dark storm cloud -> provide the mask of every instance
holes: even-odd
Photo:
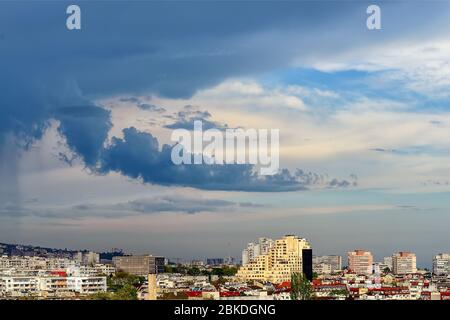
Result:
[[[174,165],[171,159],[171,153],[172,147],[168,145],[162,145],[160,150],[158,140],[149,133],[140,132],[134,128],[123,129],[123,139],[113,138],[111,144],[103,151],[100,162],[99,172],[104,173],[115,171],[135,179],[140,179],[144,182],[165,185],[189,186],[202,189],[215,190],[265,191],[289,191],[305,189],[304,185],[298,182],[295,177],[285,172],[283,174],[267,177],[259,177],[253,170],[253,166],[233,164],[227,165]]]
[[[40,139],[49,126],[51,118],[59,121],[58,131],[64,137],[69,148],[83,160],[88,167],[94,165],[100,150],[111,126],[110,119],[110,112],[94,105],[82,96],[77,86],[71,81],[62,81],[58,83],[52,80],[46,84],[40,83],[30,75],[30,79],[25,78],[19,81],[17,74],[6,79],[4,73],[0,77],[0,85],[4,90],[0,96],[0,110],[2,114],[0,118],[0,145],[3,139],[10,134],[14,134],[16,143],[21,147],[28,148],[31,144]],[[20,74],[20,70],[16,73]]]
[[[141,132],[132,127],[123,130],[123,139],[114,137],[110,146],[103,150],[99,164],[98,172],[105,174],[111,171],[117,172],[135,179],[140,179],[145,183],[151,183],[165,185],[173,185],[194,187],[199,189],[216,190],[252,191],[265,192],[277,192],[303,190],[311,186],[322,184],[325,180],[324,176],[298,170],[293,175],[288,169],[283,169],[277,174],[270,176],[259,176],[252,165],[233,164],[227,165],[210,165],[206,164],[188,165],[175,165],[171,160],[171,154],[172,146],[164,144],[160,149],[158,140],[149,133]],[[335,179],[331,182],[333,187],[345,187],[351,184]]]
[[[0,109],[1,113],[0,120],[0,144],[4,145],[7,134],[12,134],[16,136],[21,146],[27,147],[34,141],[41,138],[48,125],[47,120],[50,112],[42,100],[38,92],[34,89],[32,84],[24,83],[14,75],[6,73],[0,73],[0,85],[2,93],[0,96]]]
[[[77,154],[81,156],[85,164],[90,167],[96,164],[99,154],[107,137],[108,132],[112,125],[110,121],[110,112],[102,108],[93,106],[88,107],[84,106],[70,107],[60,108],[56,110],[55,117],[60,123],[58,130],[60,134],[66,138],[67,145]]]

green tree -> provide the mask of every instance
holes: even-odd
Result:
[[[169,265],[165,265],[164,268],[164,272],[167,273],[175,273],[177,271],[175,266]]]
[[[133,286],[129,284],[125,284],[124,286],[120,288],[115,292],[100,292],[93,294],[88,297],[88,299],[95,300],[137,300],[137,289]]]
[[[137,299],[137,288],[145,282],[146,278],[129,274],[125,272],[119,271],[113,276],[107,277],[107,282],[108,292],[102,292],[91,295],[87,298],[95,300],[133,300]]]
[[[222,285],[226,283],[226,281],[222,276],[218,276],[220,277],[215,281],[211,281],[211,284],[216,287],[219,287],[217,286]]]
[[[133,286],[129,284],[125,284],[124,286],[117,291],[114,295],[114,299],[117,300],[137,300],[137,289]]]
[[[141,277],[129,274],[125,272],[118,272],[113,276],[107,278],[107,285],[109,290],[113,292],[116,292],[124,286],[128,284],[135,287],[139,287],[141,285],[145,282],[145,277]]]
[[[238,268],[236,267],[230,267],[226,266],[223,268],[223,272],[225,276],[234,276],[237,272]]]
[[[237,273],[237,269],[236,267],[232,267],[225,266],[221,267],[213,268],[211,272],[212,275],[225,276],[232,276],[236,274]]]
[[[312,286],[310,282],[303,273],[301,273],[295,272],[291,274],[291,300],[310,300],[312,297]]]
[[[198,267],[193,267],[189,269],[188,272],[189,275],[196,276],[200,275],[201,273]]]
[[[88,299],[95,300],[113,300],[114,296],[114,294],[109,292],[97,292],[99,293],[91,294],[88,298]]]

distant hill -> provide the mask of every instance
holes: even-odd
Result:
[[[0,255],[17,256],[26,256],[49,257],[72,258],[78,252],[87,252],[90,251],[85,249],[81,250],[77,250],[53,248],[43,247],[30,245],[14,244],[0,243]],[[124,252],[120,249],[113,248],[112,250],[100,253],[100,259],[105,260],[111,260],[115,256],[123,256]]]

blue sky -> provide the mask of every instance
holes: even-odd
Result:
[[[216,1],[125,2],[117,1],[79,2],[82,12],[82,31],[68,31],[65,27],[67,1],[31,2],[1,2],[0,7],[0,112],[0,241],[26,243],[63,247],[103,249],[117,246],[133,252],[147,252],[182,258],[232,255],[237,256],[246,243],[260,236],[278,237],[288,232],[308,237],[317,253],[343,253],[359,247],[372,250],[379,259],[395,250],[416,251],[420,265],[429,265],[433,254],[450,250],[446,236],[449,217],[450,79],[449,3],[441,2],[378,1],[382,11],[382,30],[368,31],[365,25],[367,2],[361,1]],[[181,170],[169,162],[171,128],[188,125],[198,117],[215,126],[280,129],[280,161],[285,173],[266,180],[254,175],[251,166],[195,166]]]

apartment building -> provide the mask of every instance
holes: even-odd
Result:
[[[116,269],[113,265],[109,264],[98,264],[94,265],[94,269],[97,271],[97,274],[100,274],[108,276],[113,275],[116,273]]]
[[[264,237],[258,238],[258,242],[254,242],[248,243],[246,248],[242,251],[242,263],[243,265],[249,263],[249,262],[254,260],[257,256],[261,255],[268,254],[268,253],[274,242],[273,239],[268,238]]]
[[[267,254],[261,254],[251,261],[240,267],[236,276],[241,279],[246,281],[250,280],[265,281],[276,283],[280,283],[286,281],[290,281],[292,272],[302,272],[306,274],[308,278],[312,279],[312,252],[310,244],[306,239],[291,235],[287,235],[282,238],[275,240],[273,244],[268,250]]]
[[[434,256],[433,261],[433,274],[438,275],[448,275],[450,272],[450,255],[446,253],[439,253],[438,255]]]
[[[259,251],[260,254],[268,254],[270,249],[273,245],[274,244],[274,240],[269,238],[263,237],[262,237],[258,239]]]
[[[76,262],[73,260],[65,258],[47,258],[46,260],[46,264],[45,269],[48,270],[63,270],[71,266],[76,265]]]
[[[84,295],[89,294],[93,294],[99,292],[105,292],[107,289],[107,284],[106,277],[102,276],[93,277],[89,277],[85,276],[86,277],[67,277],[67,288],[71,291],[73,291]]]
[[[2,256],[0,259],[0,270],[10,269],[31,270],[43,270],[64,269],[72,265],[75,265],[77,262],[73,260],[65,258],[48,258],[40,257],[18,256],[14,256],[10,257],[6,256]]]
[[[242,251],[242,263],[243,265],[247,264],[251,261],[254,261],[255,258],[260,255],[260,253],[259,244],[258,244],[251,242],[252,243],[248,243],[246,248]]]
[[[393,269],[393,264],[392,260],[393,262],[392,256],[388,257],[384,257],[383,261],[385,266],[385,267],[389,268],[390,271],[394,270]]]
[[[2,256],[0,259],[0,269],[8,269],[13,268],[25,270],[26,269],[45,269],[47,264],[47,259],[38,257],[18,256],[14,256],[10,257],[6,256]]]
[[[42,277],[38,278],[39,282],[39,296],[48,297],[52,296],[53,297],[61,297],[70,295],[70,291],[68,287],[67,278],[66,276],[52,276],[48,277]]]
[[[323,269],[321,270],[326,271],[329,269],[329,273],[333,273],[340,272],[342,269],[342,260],[341,256],[337,255],[325,255],[323,256],[314,256],[313,259],[313,267],[318,269],[314,271],[318,273],[319,269]]]
[[[358,249],[353,251],[348,252],[348,268],[349,270],[358,274],[362,274],[367,275],[372,273],[373,257],[372,253],[368,251]]]
[[[37,295],[39,288],[39,278],[34,276],[0,276],[0,295],[3,296],[19,297],[29,295]]]
[[[100,292],[105,292],[107,289],[106,277],[101,276],[91,277],[87,276],[81,277],[69,277],[61,275],[51,275],[49,274],[44,276],[21,276],[23,275],[0,276],[0,296],[7,297],[23,297],[27,296],[46,297],[52,296],[55,297],[62,297],[75,294],[85,295]]]
[[[164,273],[164,268],[165,258],[148,255],[137,255],[133,256],[118,256],[113,258],[113,263],[115,268],[119,271],[123,271],[132,274],[136,275],[145,276],[149,274],[160,273]]]
[[[399,275],[415,273],[417,272],[416,261],[416,256],[414,253],[408,252],[399,252],[394,254],[392,257],[393,271],[393,273]]]
[[[207,258],[206,263],[209,266],[216,266],[223,265],[224,263],[224,259],[222,258]]]
[[[330,264],[324,263],[314,263],[313,261],[313,271],[317,274],[319,275],[330,274],[332,273],[332,269]]]
[[[74,260],[83,265],[90,265],[90,266],[101,263],[100,262],[100,256],[99,254],[95,252],[90,251],[88,252],[79,252],[75,254],[74,259]]]

